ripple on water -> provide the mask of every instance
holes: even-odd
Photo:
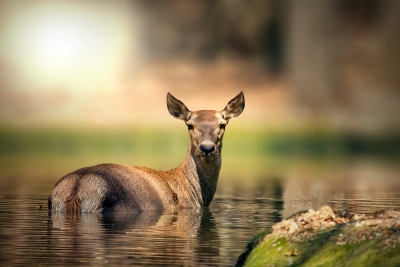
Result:
[[[84,214],[72,217],[61,214],[48,215],[46,206],[47,198],[42,196],[22,197],[14,197],[4,196],[0,198],[0,259],[2,265],[29,266],[33,265],[54,266],[142,265],[187,266],[232,266],[251,238],[284,218],[285,213],[291,213],[328,204],[336,208],[362,213],[371,213],[379,209],[400,208],[400,194],[396,192],[387,192],[363,194],[344,194],[318,195],[306,194],[289,198],[280,193],[266,191],[262,194],[257,193],[257,197],[235,195],[231,196],[216,196],[210,208],[197,210],[185,210],[172,214],[146,213],[136,216],[125,213],[109,215],[91,214]]]

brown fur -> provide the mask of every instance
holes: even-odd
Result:
[[[65,201],[66,213],[70,213],[72,214],[80,212],[81,205],[81,201],[79,197],[76,195],[69,195]]]
[[[165,172],[142,167],[134,167],[111,164],[102,164],[77,170],[66,175],[57,182],[49,198],[48,204],[50,211],[71,213],[88,212],[116,212],[121,211],[138,212],[146,210],[173,210],[179,208],[188,208],[208,206],[213,198],[216,188],[221,165],[221,158],[222,140],[226,125],[231,118],[239,116],[244,107],[244,96],[242,92],[236,97],[231,100],[222,112],[205,110],[192,112],[188,110],[184,104],[168,93],[167,100],[168,109],[172,116],[185,121],[188,126],[191,140],[186,157],[182,164],[176,168]],[[209,151],[204,150],[204,145],[214,148]]]

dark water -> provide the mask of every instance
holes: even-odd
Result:
[[[380,187],[365,181],[358,187],[354,185],[345,187],[340,184],[347,181],[335,181],[336,187],[330,184],[324,187],[326,181],[293,181],[261,180],[254,187],[220,185],[223,189],[215,197],[210,207],[197,210],[183,210],[173,214],[144,213],[138,216],[122,213],[110,215],[86,214],[71,217],[61,214],[47,215],[46,196],[15,197],[4,195],[0,197],[0,260],[1,266],[179,266],[232,266],[243,251],[248,241],[255,235],[295,212],[328,204],[336,208],[359,212],[370,213],[383,208],[400,208],[400,193],[397,187]]]

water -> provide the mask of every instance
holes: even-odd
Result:
[[[0,266],[162,266],[232,266],[243,251],[247,243],[251,238],[294,212],[310,208],[317,208],[327,203],[335,208],[358,212],[370,213],[383,208],[400,208],[400,192],[397,187],[390,183],[383,187],[365,180],[360,188],[346,180],[347,187],[343,185],[345,181],[335,180],[333,185],[325,180],[289,179],[283,180],[259,179],[253,187],[240,186],[234,183],[220,184],[221,189],[214,199],[210,207],[197,210],[183,210],[173,214],[144,213],[135,217],[125,213],[109,215],[87,214],[68,216],[61,214],[49,215],[47,211],[47,196],[0,196]],[[379,185],[384,184],[379,180]]]

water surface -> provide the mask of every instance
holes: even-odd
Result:
[[[309,208],[317,208],[327,203],[335,208],[358,212],[370,213],[383,208],[400,208],[400,193],[397,187],[392,184],[385,186],[379,186],[364,179],[361,188],[347,180],[334,180],[332,185],[327,179],[320,180],[294,179],[258,179],[257,184],[252,187],[240,186],[236,184],[222,183],[219,192],[215,197],[210,207],[196,210],[183,210],[173,214],[148,212],[136,216],[126,213],[105,215],[97,214],[86,214],[71,216],[60,214],[47,214],[47,196],[38,195],[32,196],[14,196],[4,195],[0,196],[0,258],[1,266],[158,266],[232,266],[243,251],[248,241],[254,236],[292,213]]]

